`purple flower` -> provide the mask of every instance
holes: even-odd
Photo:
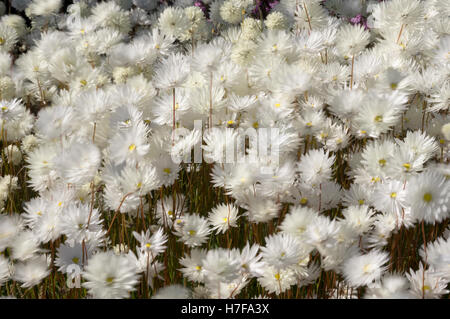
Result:
[[[206,18],[208,18],[208,9],[206,5],[201,1],[200,0],[197,0],[194,2],[194,6],[199,7],[203,12]]]
[[[354,25],[357,24],[364,26],[365,30],[368,30],[369,28],[367,24],[367,19],[363,16],[360,14],[359,14],[352,18],[350,18],[350,23]]]

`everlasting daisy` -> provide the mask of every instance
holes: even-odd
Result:
[[[389,259],[388,253],[375,250],[373,250],[368,253],[364,255],[356,255],[346,260],[342,266],[343,273],[345,277],[349,284],[356,287],[361,286],[367,285],[380,278],[383,273],[387,268],[385,265]]]
[[[205,277],[207,281],[218,282],[218,281],[229,282],[238,278],[240,265],[238,260],[234,259],[230,251],[222,248],[219,249],[212,249],[208,251],[204,260],[203,261],[203,268],[205,273]]]
[[[148,129],[146,125],[141,122],[138,126],[133,126],[129,131],[119,132],[111,139],[110,144],[111,159],[118,164],[125,162],[132,164],[134,164],[143,159],[143,157],[148,153],[150,145],[147,142],[147,137]]]
[[[406,273],[406,277],[408,278],[411,287],[410,291],[415,299],[437,299],[449,292],[447,288],[448,281],[434,272],[432,269],[425,269],[423,264],[421,262],[417,271],[410,269],[409,273]]]
[[[136,265],[131,262],[130,259],[123,255],[118,256],[110,251],[106,252],[101,252],[93,256],[89,259],[89,263],[86,267],[82,275],[86,281],[82,284],[94,298],[98,298],[102,299],[106,298],[111,299],[129,298],[129,292],[135,290],[135,286],[138,282],[138,278]]]
[[[100,164],[101,158],[100,150],[94,144],[90,143],[83,144],[79,143],[75,143],[63,152],[62,156],[58,157],[55,164],[57,169],[60,173],[61,177],[68,183],[79,185],[92,181],[97,172],[97,170]]]
[[[133,230],[133,235],[140,244],[140,249],[143,251],[152,253],[154,257],[155,257],[166,249],[165,243],[167,242],[167,235],[163,233],[162,228],[159,228],[157,232],[154,232],[150,237],[150,232],[148,229],[145,233],[143,232],[139,234]]]
[[[180,219],[181,223],[177,225],[177,227],[174,234],[181,238],[179,240],[184,242],[187,246],[191,247],[200,246],[208,240],[208,237],[212,230],[209,226],[209,222],[204,218],[195,214],[186,214]]]
[[[55,264],[62,273],[66,273],[70,270],[70,266],[77,265],[81,270],[83,265],[83,258],[86,258],[86,253],[83,252],[83,248],[81,243],[75,243],[75,245],[71,246],[70,245],[62,244],[58,248],[55,260]],[[92,254],[92,249],[88,244],[87,249],[88,254],[87,259],[89,259]],[[82,257],[84,253],[85,257]]]
[[[412,298],[412,294],[409,291],[409,285],[408,280],[404,277],[400,275],[396,274],[386,274],[378,281],[370,287],[367,290],[364,296],[365,299],[408,299]]]
[[[285,217],[283,221],[279,227],[283,233],[287,233],[297,238],[302,242],[305,238],[305,232],[308,226],[312,221],[318,213],[310,208],[298,206],[293,206],[291,210]]]
[[[23,261],[35,257],[36,253],[40,252],[39,242],[35,236],[32,231],[24,231],[17,235],[14,241],[11,246],[11,259]]]
[[[318,185],[330,179],[331,179],[331,168],[335,160],[335,155],[330,155],[328,151],[325,152],[322,148],[318,150],[312,150],[308,152],[305,156],[302,156],[297,168],[303,181],[312,185]]]
[[[362,205],[358,206],[350,206],[341,212],[345,218],[346,223],[355,233],[362,236],[365,232],[369,231],[373,224],[374,220],[374,216],[375,212],[366,205]]]
[[[288,234],[278,234],[276,235],[271,235],[265,239],[266,243],[266,247],[261,247],[263,261],[277,269],[284,269],[297,263],[302,255],[302,248],[299,241],[294,237]]]
[[[447,218],[450,210],[450,197],[449,182],[440,173],[433,171],[428,171],[413,177],[407,184],[407,191],[406,198],[411,208],[411,214],[418,220],[424,220],[428,223],[434,223],[439,222]]]
[[[18,234],[19,235],[23,228],[23,222],[19,215],[12,215],[0,214],[0,251],[2,251],[9,247]]]
[[[103,236],[106,232],[102,227],[102,220],[99,212],[97,208],[90,209],[89,205],[72,204],[65,209],[64,218],[60,217],[60,226],[62,231],[70,241],[77,243],[82,243],[83,241],[90,242],[91,239],[97,240]]]
[[[166,286],[159,289],[158,290],[155,295],[152,296],[152,299],[190,299],[192,293],[189,289],[181,285],[174,284],[172,285]]]
[[[293,270],[289,268],[278,270],[275,267],[269,266],[264,268],[264,272],[263,276],[259,277],[258,281],[264,289],[265,289],[270,293],[274,293],[278,295],[284,292],[297,282],[296,277]]]
[[[26,261],[15,264],[14,269],[13,279],[22,283],[21,287],[25,288],[32,287],[39,284],[41,281],[49,275],[51,271],[49,267],[46,255],[39,255]]]
[[[0,256],[0,286],[1,286],[6,282],[9,280],[10,276],[9,264],[9,260],[3,256]]]
[[[238,212],[238,208],[232,204],[228,205],[220,204],[212,210],[208,218],[211,224],[213,229],[218,233],[225,233],[229,228],[237,226]]]
[[[181,258],[179,262],[183,266],[180,270],[186,278],[192,281],[197,282],[204,282],[205,278],[205,275],[203,267],[203,261],[206,257],[207,251],[206,249],[201,249],[195,248],[191,250],[190,256],[186,256]]]

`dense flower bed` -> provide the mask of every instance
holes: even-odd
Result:
[[[3,297],[32,298],[429,298],[448,297],[450,276],[450,184],[449,179],[450,11],[447,0],[395,0],[389,1],[319,0],[178,0],[174,2],[137,0],[80,1],[64,6],[61,0],[14,0],[0,3],[0,107],[2,149],[0,187],[0,292]]]

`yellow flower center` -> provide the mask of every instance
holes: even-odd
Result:
[[[114,278],[115,277],[108,277],[106,280],[107,283],[111,284],[113,282]]]
[[[370,272],[370,267],[371,269],[370,265],[365,265],[363,268],[363,272],[366,274]]]
[[[223,222],[228,222],[228,218],[224,217],[226,218],[223,218]]]
[[[363,199],[361,199],[358,201],[359,205],[363,205],[365,202],[365,200]]]
[[[84,80],[80,80],[81,85],[83,86],[87,85],[87,81],[83,79]]]
[[[160,49],[160,45],[158,44],[156,44],[155,47],[155,49]]]
[[[1,108],[2,111],[6,111],[8,108],[9,107],[3,106]]]
[[[140,181],[136,186],[138,187],[136,188],[141,188],[142,184]]]
[[[234,120],[230,120],[226,122],[228,123],[226,124],[231,125],[235,123],[235,121]]]
[[[72,257],[72,262],[76,264],[79,262],[79,258],[75,257],[73,259]]]
[[[203,268],[201,266],[197,266],[194,268],[198,271],[199,271]]]
[[[174,215],[173,214],[173,213],[170,209],[167,214],[170,216]]]
[[[131,144],[128,148],[128,149],[130,152],[135,150],[136,149],[136,145],[135,144]]]
[[[440,139],[439,142],[441,144],[445,144],[445,140],[444,139]]]
[[[60,207],[61,207],[63,203],[60,201],[60,203],[59,201],[57,205]]]
[[[178,101],[175,105],[175,106],[176,111],[179,107],[179,105]]]
[[[386,162],[386,160],[385,159],[381,159],[378,161],[380,166],[385,166]]]
[[[308,201],[308,199],[303,197],[303,198],[300,199],[300,204],[305,205]]]
[[[398,84],[396,83],[391,83],[390,86],[391,89],[394,90],[398,87]]]
[[[149,244],[148,242],[146,245],[147,248],[150,248],[151,246],[150,242]]]
[[[432,194],[430,193],[425,193],[423,197],[423,200],[428,203],[429,202],[432,200]]]
[[[390,195],[391,198],[396,198],[397,194],[396,192],[392,192]]]
[[[404,163],[402,166],[407,170],[405,171],[409,171],[411,167],[412,166],[408,163]]]
[[[171,169],[169,168],[164,168],[163,171],[168,174],[172,173],[171,172]]]
[[[195,230],[191,230],[188,232],[190,236],[194,236],[196,233],[196,231]]]
[[[253,128],[257,129],[259,127],[259,123],[258,122],[254,122],[252,126],[253,126]]]
[[[241,12],[243,16],[244,15],[246,14],[246,10],[244,9],[243,8]]]
[[[40,211],[39,210],[36,214],[40,216],[42,215],[42,212]]]
[[[311,127],[312,126],[312,122],[308,122],[307,121],[306,126]]]
[[[280,103],[276,103],[275,106],[277,108],[278,108],[282,105]]]
[[[277,281],[279,281],[281,277],[279,273],[276,273],[274,276]]]
[[[383,116],[379,115],[377,115],[374,119],[375,122],[379,122],[378,123],[383,121]]]

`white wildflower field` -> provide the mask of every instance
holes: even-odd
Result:
[[[1,123],[0,194],[0,297],[23,299],[253,299],[425,299],[450,297],[450,113],[450,6],[447,0],[113,0],[11,0],[0,2],[0,119]]]

